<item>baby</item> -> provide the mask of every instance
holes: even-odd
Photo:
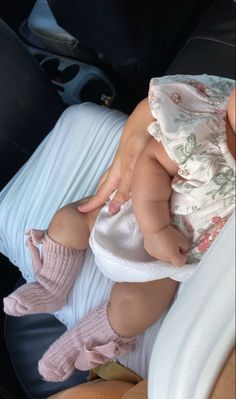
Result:
[[[130,117],[126,126],[133,117],[139,118],[152,136],[135,165],[131,195],[131,199],[125,203],[116,215],[109,215],[109,202],[101,209],[88,213],[83,213],[85,199],[61,208],[54,216],[47,231],[33,230],[29,232],[28,244],[31,250],[36,282],[24,285],[4,299],[4,309],[7,314],[18,316],[35,313],[54,312],[63,306],[82,265],[85,249],[90,245],[94,253],[97,266],[111,279],[122,283],[114,285],[109,301],[95,309],[70,329],[51,346],[39,362],[39,372],[48,381],[62,381],[68,378],[76,368],[85,370],[123,355],[134,348],[138,335],[153,324],[171,304],[179,282],[189,277],[199,261],[235,209],[235,95],[234,82],[225,78],[203,75],[193,77],[178,75],[151,79],[149,98],[141,103]],[[41,255],[37,246],[42,242]]]

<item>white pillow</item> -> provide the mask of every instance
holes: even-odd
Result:
[[[55,126],[28,161],[0,193],[0,251],[9,258],[11,262],[19,268],[26,281],[34,281],[29,250],[25,244],[26,237],[24,233],[30,228],[46,229],[53,215],[57,209],[66,204],[94,193],[100,177],[110,164],[118,144],[127,116],[118,111],[109,109],[89,103],[69,107],[61,116]],[[69,296],[67,304],[54,315],[69,328],[91,310],[108,299],[113,283],[101,274],[95,264],[91,250],[87,250],[83,269],[77,279]],[[135,351],[120,360],[123,364],[132,369],[142,376],[147,377],[149,361],[154,341],[162,323],[162,319],[141,336]]]

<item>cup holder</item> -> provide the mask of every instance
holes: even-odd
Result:
[[[65,104],[70,105],[88,101],[101,105],[110,106],[116,97],[115,89],[104,72],[95,66],[84,63],[74,59],[57,55],[44,50],[40,50],[30,46],[27,46],[35,59],[50,80],[54,87],[60,95]]]
[[[105,81],[98,78],[94,78],[85,83],[85,84],[82,88],[79,95],[80,95],[80,99],[82,102],[86,101],[90,101],[100,105],[106,105],[106,106],[110,105],[113,98],[113,93],[111,87]]]
[[[72,80],[78,73],[81,67],[77,64],[73,64],[66,67],[62,70],[59,70],[59,68],[60,60],[56,58],[52,58],[52,59],[47,60],[41,64],[42,67],[45,71],[51,80],[64,84]]]

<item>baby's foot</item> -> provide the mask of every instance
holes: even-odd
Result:
[[[107,304],[99,307],[87,315],[84,319],[62,335],[48,350],[39,362],[39,372],[45,380],[56,382],[63,381],[70,377],[76,368],[82,370],[88,370],[116,357],[124,354],[133,349],[135,344],[136,338],[122,338],[112,329],[107,316]]]
[[[75,334],[71,334],[71,330],[69,330],[61,336],[54,344],[50,346],[48,350],[43,356],[38,365],[39,372],[45,380],[52,382],[58,382],[63,381],[67,379],[71,376],[75,369],[75,365],[76,359],[79,354],[82,347],[82,343],[76,338]]]
[[[19,288],[14,292],[4,299],[4,312],[9,315],[16,316],[21,316],[30,314],[41,313],[49,313],[54,312],[58,310],[65,304],[66,298],[59,292],[55,292],[47,290],[44,286],[37,282],[25,284]]]
[[[74,283],[83,262],[84,256],[84,250],[79,250],[67,248],[51,239],[47,234],[42,231],[36,230],[31,230],[29,234],[28,244],[32,254],[33,268],[35,275],[36,282],[25,284],[19,288],[14,292],[4,299],[4,309],[5,313],[15,316],[20,316],[37,313],[49,313],[57,311],[65,304],[68,295]],[[38,247],[39,242],[43,243],[41,256]]]

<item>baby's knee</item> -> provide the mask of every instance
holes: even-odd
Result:
[[[109,303],[108,312],[108,317],[113,328],[119,335],[126,337],[131,337],[143,330],[143,317],[145,313],[141,296],[139,294],[138,290],[133,290],[130,283],[118,283],[114,285]]]
[[[115,303],[115,307],[118,308],[122,309],[124,313],[129,313],[136,308],[138,309],[139,307],[143,305],[142,298],[138,289],[134,289],[134,284],[132,283],[127,283],[123,282],[125,283],[116,283],[113,287],[110,300],[114,305]]]
[[[48,228],[48,234],[54,241],[58,242],[67,247],[77,249],[83,249],[87,248],[89,236],[89,232],[88,223],[87,217],[79,212],[74,204],[69,204],[58,210],[55,214]]]
[[[57,210],[52,219],[49,227],[50,228],[56,229],[61,231],[68,228],[66,226],[70,224],[71,216],[71,204],[69,204]]]

